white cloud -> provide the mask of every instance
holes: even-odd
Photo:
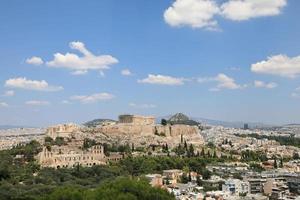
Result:
[[[34,65],[42,65],[44,63],[42,59],[42,58],[34,56],[33,57],[26,59],[26,63]]]
[[[222,17],[231,20],[237,21],[248,20],[252,18],[262,17],[267,16],[274,16],[280,14],[283,7],[287,5],[287,0],[227,0],[220,4],[216,3],[216,0],[176,0],[170,7],[165,10],[164,15],[164,20],[171,26],[177,27],[184,26],[189,26],[193,28],[204,28],[210,30],[219,30],[217,21],[216,17]]]
[[[70,74],[75,75],[84,75],[88,73],[88,71],[86,70],[78,70],[74,71]]]
[[[64,100],[60,102],[63,104],[71,104],[71,102],[67,100]]]
[[[132,72],[128,69],[123,69],[121,72],[122,75],[127,76],[131,76],[132,74]]]
[[[294,91],[291,95],[291,97],[295,98],[299,98],[300,96],[300,94],[295,92]]]
[[[161,75],[157,75],[149,74],[147,78],[140,80],[137,81],[140,83],[156,84],[159,85],[183,85],[184,83],[184,79],[182,78],[178,78],[169,76]]]
[[[4,96],[9,97],[10,96],[14,96],[15,94],[16,93],[12,90],[7,90],[9,91],[5,91],[3,95]]]
[[[218,91],[222,89],[228,89],[233,90],[238,89],[242,89],[246,87],[246,85],[240,85],[236,83],[234,79],[222,73],[221,73],[214,77],[210,77],[198,78],[198,82],[200,83],[207,82],[217,82],[217,84],[215,87],[208,89],[211,91]]]
[[[87,95],[76,95],[69,98],[72,100],[77,100],[84,104],[90,103],[94,103],[96,102],[110,100],[114,98],[114,95],[107,93],[95,93],[97,94]]]
[[[211,0],[176,0],[164,13],[164,18],[167,23],[172,26],[178,27],[179,26],[190,26],[194,28],[202,28],[215,29],[218,24],[214,17],[219,12],[219,8],[217,4]]]
[[[103,78],[104,76],[105,78],[105,73],[101,70],[99,72],[99,76]]]
[[[300,98],[300,87],[297,87],[294,91],[293,93],[292,91],[291,97],[296,98]]]
[[[294,90],[296,91],[300,91],[300,87],[298,87]]]
[[[228,0],[230,1],[226,2],[221,6],[222,14],[225,18],[232,20],[238,21],[247,20],[253,18],[268,16],[273,16],[277,15],[281,13],[281,9],[287,4],[287,0]]]
[[[110,55],[96,55],[92,54],[89,50],[87,50],[84,44],[85,43],[80,42],[76,41],[78,42],[71,42],[70,44],[70,48],[78,51],[83,54],[83,56],[79,56],[76,54],[72,53],[68,53],[64,54],[58,53],[54,54],[54,58],[53,60],[46,63],[48,66],[53,67],[71,69],[69,70],[76,71],[72,73],[76,75],[81,75],[85,73],[86,71],[91,70],[97,70],[101,71],[107,69],[109,69],[111,64],[112,65],[118,63],[118,60]]]
[[[261,88],[272,89],[277,87],[278,85],[278,84],[273,82],[267,83],[262,81],[256,80],[254,82],[254,86],[257,88]]]
[[[267,74],[282,76],[283,77],[294,78],[299,75],[300,75],[300,56],[293,57],[289,57],[285,55],[279,54],[279,55],[268,57],[267,59],[251,65],[251,71],[256,73]]]
[[[46,101],[32,100],[25,102],[26,105],[35,106],[45,106],[50,105],[50,102]]]
[[[152,108],[156,108],[156,105],[152,104],[142,104],[130,103],[129,106],[137,108],[146,108],[144,109]]]
[[[229,67],[228,70],[235,71],[240,71],[242,69],[239,67]]]
[[[220,89],[215,87],[216,88],[209,88],[209,91],[213,92],[217,92],[221,90]]]
[[[243,87],[240,85],[236,84],[234,79],[224,74],[217,74],[219,75],[215,78],[218,83],[217,88],[223,89],[221,88],[228,89],[240,89]]]
[[[24,89],[28,90],[47,91],[51,92],[63,90],[63,87],[61,86],[52,86],[48,84],[45,80],[37,81],[39,80],[30,80],[24,77],[17,77],[19,78],[14,78],[6,80],[5,85],[6,87]]]
[[[8,107],[8,104],[4,102],[0,102],[0,107]]]

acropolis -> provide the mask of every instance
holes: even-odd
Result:
[[[101,165],[105,164],[109,161],[121,159],[122,155],[115,155],[111,157],[106,157],[102,145],[97,145],[87,149],[83,149],[83,142],[85,138],[94,139],[98,144],[111,143],[134,144],[136,147],[141,146],[157,144],[163,144],[167,143],[171,146],[177,145],[181,140],[181,136],[184,135],[185,140],[189,141],[197,146],[203,144],[203,139],[199,133],[199,127],[180,124],[173,125],[167,124],[168,125],[155,124],[155,117],[151,116],[127,115],[120,115],[117,123],[103,124],[94,128],[89,128],[70,123],[68,124],[62,124],[49,127],[46,132],[46,137],[51,137],[54,141],[58,138],[63,138],[67,143],[61,146],[54,145],[49,147],[44,147],[42,152],[36,157],[42,167],[62,168],[63,167],[73,167],[77,165],[86,166]]]

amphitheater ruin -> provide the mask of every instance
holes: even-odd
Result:
[[[99,145],[94,146],[86,150],[82,150],[76,147],[69,145],[67,146],[54,146],[49,149],[46,147],[43,148],[43,151],[38,154],[37,159],[39,163],[42,167],[59,168],[67,168],[74,167],[78,165],[83,166],[87,166],[87,167],[95,165],[105,165],[107,161],[104,152],[103,146]]]

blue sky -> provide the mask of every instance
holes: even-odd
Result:
[[[119,114],[128,113],[163,116],[178,112],[183,112],[191,116],[232,121],[251,121],[275,124],[294,123],[299,122],[300,104],[300,38],[300,2],[296,0],[266,0],[264,4],[256,0],[164,0],[143,1],[137,0],[123,1],[111,0],[69,1],[65,0],[55,1],[18,1],[10,0],[0,2],[0,85],[0,124],[43,126],[65,122],[82,122],[96,118],[116,118]]]

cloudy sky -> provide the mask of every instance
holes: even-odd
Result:
[[[0,85],[0,124],[43,126],[65,122],[82,122],[96,118],[116,118],[119,114],[132,113],[163,116],[178,112],[183,112],[191,116],[231,121],[242,121],[263,122],[273,124],[300,123],[300,4],[299,0],[155,0],[148,1],[134,0],[127,1],[107,0],[74,1],[60,0],[49,1],[31,0],[24,1],[5,0],[0,2]]]

